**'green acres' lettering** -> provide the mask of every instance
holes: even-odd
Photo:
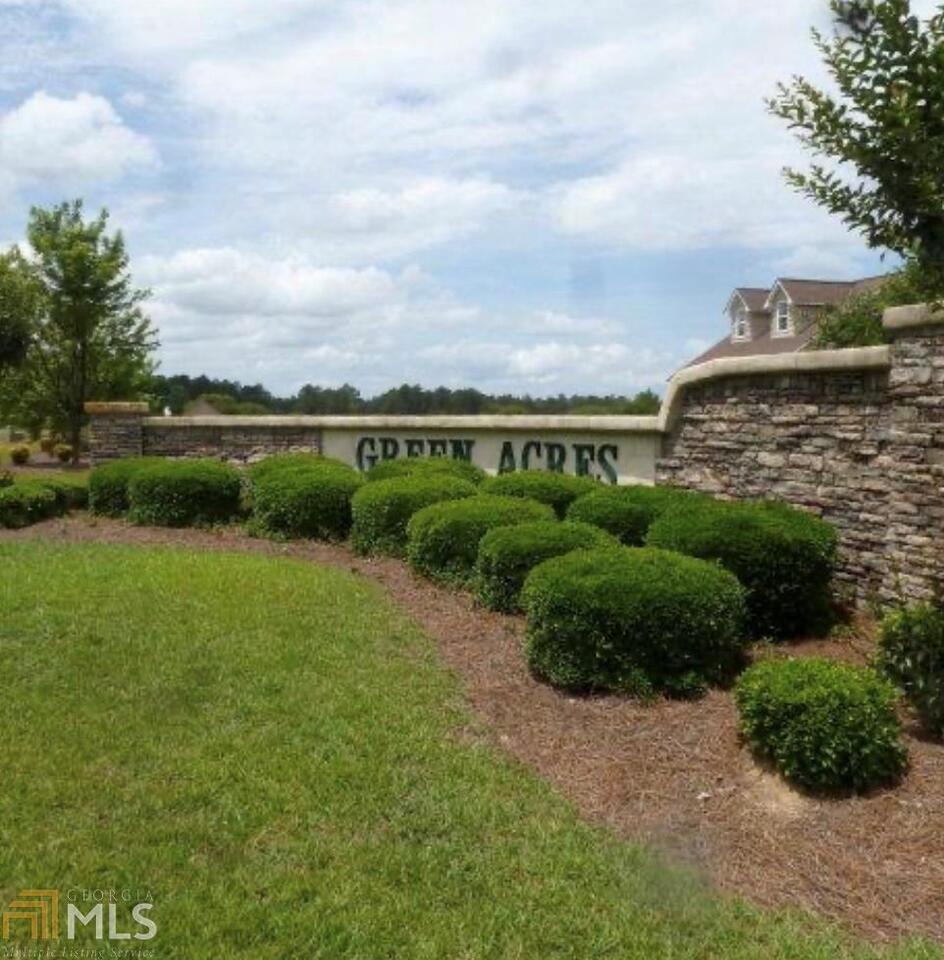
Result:
[[[568,446],[560,442],[529,439],[522,441],[502,440],[497,465],[493,462],[480,464],[488,469],[497,469],[498,474],[533,469],[562,473],[567,472],[582,476],[598,476],[600,480],[612,484],[618,483],[618,470],[619,450],[616,444],[573,443]],[[412,457],[443,457],[472,462],[476,440],[461,438],[404,438],[363,436],[358,439],[355,452],[356,466],[364,472],[381,460],[395,459],[401,456]]]

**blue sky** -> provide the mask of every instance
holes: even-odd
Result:
[[[770,4],[747,0],[449,0],[160,0],[0,0],[0,244],[21,241],[30,205],[82,195],[91,208],[106,204],[128,238],[135,278],[155,291],[149,309],[160,330],[162,372],[229,376],[288,393],[308,381],[332,386],[349,380],[368,394],[405,381],[524,393],[625,392],[661,387],[670,372],[724,333],[722,309],[732,286],[766,284],[778,275],[847,278],[883,271],[878,255],[782,183],[779,170],[804,157],[780,123],[765,114],[762,98],[795,71],[821,79],[808,28],[828,25],[825,0]]]

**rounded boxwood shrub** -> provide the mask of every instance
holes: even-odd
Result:
[[[786,778],[816,790],[860,790],[895,779],[905,767],[906,753],[901,741],[901,727],[895,710],[896,694],[894,686],[870,669],[816,658],[767,660],[749,668],[738,680],[734,691],[744,737],[757,754],[771,761]]]
[[[831,580],[837,560],[838,537],[831,525],[808,513],[777,502],[726,502],[697,497],[670,507],[651,525],[646,543],[703,559],[716,560],[737,576],[747,591],[750,630],[755,638],[782,639],[819,631],[828,626]]]
[[[527,658],[534,673],[558,686],[571,689],[614,689],[647,695],[659,689],[679,696],[701,693],[708,683],[723,680],[740,664],[746,643],[744,591],[735,577],[717,565],[658,549],[621,547],[608,550],[580,550],[542,562],[528,575],[520,598],[527,617]]]
[[[373,482],[409,476],[422,476],[446,474],[477,484],[481,483],[487,476],[484,470],[465,460],[443,457],[407,458],[384,460],[369,469],[365,475],[367,482]]]
[[[884,619],[881,628],[879,644],[879,664],[884,673],[901,687],[907,700],[915,710],[929,732],[939,738],[944,737],[944,609],[928,604],[891,611]]]
[[[25,445],[18,445],[12,447],[9,452],[11,460],[14,465],[25,465],[29,461],[31,454],[30,448]]]
[[[540,470],[528,470],[502,474],[487,479],[482,486],[483,493],[500,496],[520,497],[537,501],[551,506],[558,518],[562,518],[573,501],[599,487],[599,481],[589,477],[582,477]]]
[[[264,458],[252,464],[248,472],[252,483],[273,474],[300,469],[314,468],[327,468],[334,467],[346,471],[352,469],[341,461],[314,453],[297,453],[275,454]]]
[[[53,489],[38,480],[26,479],[0,488],[0,527],[16,529],[27,526],[64,512],[65,508]]]
[[[133,475],[128,485],[129,517],[136,523],[175,527],[229,521],[239,512],[241,487],[240,474],[235,468],[214,460],[177,461],[164,461],[144,467]]]
[[[88,502],[88,482],[86,478],[80,475],[63,474],[59,476],[45,476],[37,477],[36,480],[53,491],[62,510],[87,508]]]
[[[480,541],[487,532],[496,527],[541,520],[554,520],[553,510],[547,505],[524,499],[486,495],[478,495],[467,499],[437,503],[419,510],[410,520],[407,527],[407,557],[413,568],[424,574],[438,579],[466,584],[472,578]]]
[[[352,517],[351,499],[361,485],[362,479],[355,470],[336,461],[313,459],[305,463],[283,464],[255,472],[252,477],[252,505],[254,526],[262,532],[284,536],[334,540],[346,539],[351,527]]]
[[[476,564],[476,593],[483,604],[492,609],[507,612],[517,611],[520,591],[528,574],[537,565],[547,559],[579,549],[618,547],[619,543],[613,536],[594,526],[575,522],[538,521],[493,529],[486,534],[480,542]]]
[[[474,484],[443,472],[438,474],[408,476],[366,484],[357,491],[352,500],[352,524],[351,533],[352,545],[357,552],[365,554],[380,553],[401,556],[405,553],[407,538],[406,529],[409,520],[418,510],[435,503],[475,496],[477,489]]]
[[[88,505],[91,512],[99,515],[116,517],[124,515],[129,510],[128,487],[132,478],[142,470],[164,462],[161,458],[151,457],[136,457],[112,461],[93,468],[88,478]]]
[[[629,546],[638,546],[643,544],[651,524],[669,508],[686,500],[700,495],[672,487],[651,487],[642,485],[601,487],[576,499],[567,510],[567,519],[591,524],[607,531]]]

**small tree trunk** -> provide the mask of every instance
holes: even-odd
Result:
[[[82,419],[82,413],[73,409],[70,413],[69,420],[69,442],[72,448],[71,463],[74,465],[78,463],[80,455],[80,450]]]

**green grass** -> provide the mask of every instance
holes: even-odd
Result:
[[[158,937],[146,944],[158,958],[284,958],[469,960],[473,958],[646,958],[790,958],[873,957],[872,951],[795,915],[765,914],[707,893],[691,876],[657,864],[651,855],[580,821],[568,804],[538,779],[466,734],[470,723],[452,678],[439,666],[433,646],[395,610],[376,587],[347,573],[286,559],[127,548],[0,543],[0,646],[3,777],[0,783],[0,898],[4,904],[23,887],[151,889]],[[911,946],[881,956],[938,957],[930,947]]]

